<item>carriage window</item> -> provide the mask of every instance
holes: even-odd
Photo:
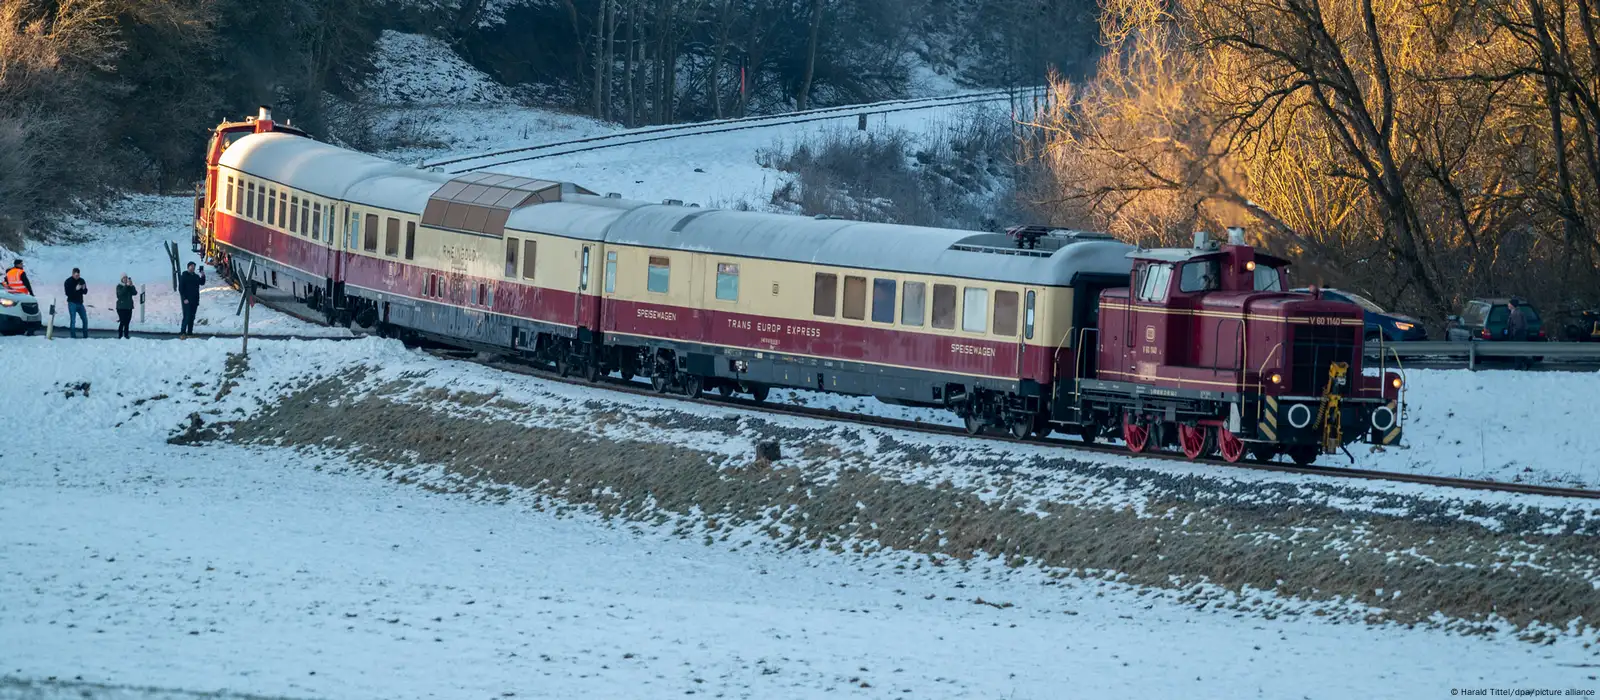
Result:
[[[256,209],[255,205],[256,193],[256,187],[254,182],[247,183],[247,197],[245,200],[245,217],[254,219]]]
[[[290,233],[299,233],[299,225],[298,227],[300,204],[298,196],[291,198],[291,205],[290,214],[288,218],[288,229]]]
[[[738,264],[718,263],[716,279],[716,298],[725,301],[737,301],[739,289],[739,268]]]
[[[1212,291],[1219,288],[1219,266],[1217,260],[1207,260],[1190,262],[1182,266],[1180,277],[1180,292],[1195,292]]]
[[[277,220],[277,198],[275,189],[268,188],[266,195],[266,210],[265,223],[270,226],[276,224]]]
[[[896,288],[896,281],[889,279],[873,279],[872,308],[871,321],[882,323],[894,323],[894,312]]]
[[[987,312],[988,290],[983,288],[966,287],[964,293],[962,316],[962,329],[971,332],[984,332],[987,328]]]
[[[830,273],[816,273],[815,282],[813,312],[815,316],[834,317],[836,312],[837,294],[837,275]]]
[[[518,253],[519,239],[507,237],[505,241],[504,276],[509,278],[513,278],[517,276],[518,268]]]
[[[1157,302],[1166,301],[1172,272],[1172,266],[1168,264],[1154,264],[1146,266],[1143,278],[1143,285],[1139,297],[1141,301],[1152,301]]]
[[[650,256],[648,260],[647,275],[647,288],[649,292],[668,294],[670,287],[670,258],[662,256]]]
[[[414,259],[415,247],[416,222],[412,221],[407,221],[406,226],[405,251],[404,255],[405,259],[410,260]]]
[[[1015,336],[1017,332],[1019,294],[1013,291],[1003,291],[997,290],[994,295],[994,313],[993,330],[994,334],[1004,336]]]
[[[287,228],[288,202],[288,195],[286,191],[278,193],[279,201],[278,213],[279,217],[277,222],[278,228]]]
[[[236,191],[234,207],[233,211],[237,213],[242,211],[246,207],[245,199],[245,184],[242,177],[235,184]]]
[[[477,304],[481,306],[488,306],[488,286],[481,282],[478,286]]]
[[[321,232],[321,224],[323,215],[321,202],[317,202],[312,205],[311,232],[311,238],[314,240],[320,240]]]
[[[375,214],[366,214],[365,218],[363,234],[363,247],[365,251],[372,252],[376,252],[378,248],[379,224],[379,217]]]
[[[256,210],[257,220],[263,223],[270,223],[271,219],[267,216],[268,190],[264,183],[258,186],[256,193]]]
[[[925,312],[926,298],[926,284],[921,282],[905,282],[903,286],[903,297],[901,311],[901,324],[909,326],[922,326]]]
[[[386,223],[385,248],[385,255],[393,257],[399,255],[400,239],[400,221],[392,217],[386,217]]]
[[[866,281],[865,277],[846,276],[844,282],[844,302],[842,312],[842,316],[849,319],[861,320],[865,319]]]
[[[1258,265],[1254,272],[1254,290],[1259,291],[1282,291],[1280,272],[1277,268],[1270,267],[1262,265]]]
[[[955,328],[957,298],[956,287],[952,285],[934,284],[933,292],[932,327],[942,329],[951,329]]]
[[[300,212],[301,216],[300,231],[302,235],[309,235],[311,231],[311,212],[312,214],[311,204],[309,200],[302,201]]]
[[[438,279],[436,274],[430,274],[428,278],[428,283],[425,296],[432,297],[438,297]]]
[[[533,240],[525,240],[523,243],[523,277],[526,279],[534,279],[536,275],[537,245],[537,241]]]
[[[1024,330],[1026,340],[1034,338],[1035,318],[1035,304],[1036,300],[1034,291],[1028,291],[1026,295]]]
[[[616,252],[608,252],[605,265],[604,293],[614,293],[615,289],[617,270],[617,256]]]
[[[226,210],[233,211],[234,195],[234,188],[235,184],[233,176],[229,176],[226,181],[227,183],[227,189],[225,194],[226,204]]]

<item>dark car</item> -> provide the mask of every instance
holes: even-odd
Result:
[[[1369,341],[1381,339],[1388,342],[1427,340],[1427,334],[1421,322],[1414,318],[1406,315],[1388,312],[1372,300],[1358,294],[1344,290],[1324,288],[1321,295],[1326,299],[1354,304],[1362,308],[1364,312],[1365,325],[1364,338]],[[1310,293],[1309,287],[1292,290],[1297,293]]]
[[[1460,317],[1452,317],[1452,324],[1447,329],[1447,339],[1453,341],[1473,340],[1482,341],[1511,340],[1507,323],[1510,315],[1510,302],[1514,299],[1503,298],[1473,299],[1465,304]],[[1514,300],[1523,311],[1527,327],[1525,340],[1532,341],[1546,340],[1540,315],[1532,305],[1521,299]]]
[[[1572,342],[1600,342],[1600,310],[1577,311],[1570,317],[1564,326],[1563,339]]]

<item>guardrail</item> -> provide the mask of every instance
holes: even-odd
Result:
[[[1423,359],[1464,360],[1467,369],[1476,369],[1480,358],[1528,359],[1537,358],[1549,360],[1600,362],[1600,343],[1552,342],[1413,341],[1390,343],[1368,343],[1363,351],[1368,358],[1397,357],[1403,359]]]

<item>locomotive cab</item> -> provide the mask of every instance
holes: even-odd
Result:
[[[1286,453],[1303,464],[1357,440],[1389,445],[1400,439],[1400,376],[1381,369],[1371,377],[1362,364],[1364,312],[1352,304],[1287,291],[1287,261],[1244,245],[1242,230],[1233,229],[1225,246],[1198,234],[1194,248],[1135,250],[1130,287],[1102,292],[1097,366],[1092,378],[1081,381],[1086,411],[1113,432],[1121,431],[1131,450],[1177,445],[1193,458],[1216,451],[1231,462],[1241,458],[1247,449],[1263,459]]]

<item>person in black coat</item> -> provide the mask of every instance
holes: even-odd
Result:
[[[73,268],[72,273],[64,282],[64,289],[69,315],[69,337],[77,338],[77,323],[81,318],[83,326],[83,339],[88,337],[88,325],[84,298],[87,292],[86,282],[81,276],[79,268]]]
[[[118,318],[118,339],[130,338],[129,327],[137,293],[136,287],[128,275],[124,274],[115,290],[116,296],[116,311]]]
[[[183,316],[180,328],[180,336],[186,336],[193,333],[194,322],[199,300],[200,287],[207,281],[202,267],[197,275],[195,263],[189,262],[186,271],[180,275],[179,284],[179,290]]]

